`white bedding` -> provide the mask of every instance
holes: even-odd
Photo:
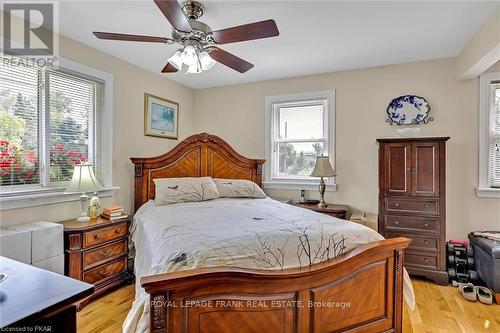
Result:
[[[263,199],[234,199],[225,198],[208,201],[181,203],[165,206],[155,206],[152,200],[142,206],[135,215],[132,227],[132,240],[135,252],[136,296],[132,307],[123,325],[123,332],[147,332],[149,328],[149,296],[140,285],[140,277],[159,273],[213,266],[231,266],[266,269],[283,269],[303,266],[327,260],[344,253],[362,244],[383,239],[381,235],[369,228],[358,224],[278,202],[269,198]],[[404,297],[410,308],[414,307],[414,293],[409,278],[405,271]],[[306,251],[307,246],[302,246],[308,241],[313,250]]]

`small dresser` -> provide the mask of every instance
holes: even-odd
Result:
[[[434,137],[436,138],[388,139],[377,139],[380,145],[379,152],[379,232],[386,238],[402,236],[413,240],[405,253],[405,266],[410,274],[424,276],[440,284],[448,284],[448,277],[446,272],[445,245],[446,230],[445,165],[445,144],[449,137]]]
[[[347,219],[347,215],[349,210],[349,206],[346,205],[330,204],[329,203],[327,207],[318,207],[318,205],[314,204],[307,204],[297,203],[293,205],[295,206],[308,209],[340,219]]]
[[[118,286],[129,280],[130,276],[128,270],[128,237],[129,219],[124,219],[112,222],[101,218],[93,219],[88,222],[78,222],[74,220],[62,222],[64,226],[65,270],[65,275],[94,285],[95,289],[94,294],[84,302],[80,304],[80,308],[94,298],[114,287]]]

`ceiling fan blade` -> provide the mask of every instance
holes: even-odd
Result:
[[[231,43],[265,38],[274,37],[279,35],[279,31],[276,24],[274,20],[270,19],[270,20],[261,21],[229,28],[224,29],[212,32],[212,35],[215,42],[219,44],[226,44]]]
[[[145,42],[164,43],[168,43],[173,40],[163,37],[150,36],[136,35],[116,33],[102,32],[92,32],[96,37],[100,39],[111,40],[130,41]]]
[[[218,48],[213,48],[209,53],[212,58],[218,62],[241,73],[244,73],[254,67],[254,65],[228,52]]]
[[[161,72],[164,73],[174,73],[178,71],[173,65],[168,62],[162,70]]]
[[[175,29],[186,32],[190,32],[192,29],[189,21],[184,14],[182,8],[176,0],[153,0],[163,14]]]

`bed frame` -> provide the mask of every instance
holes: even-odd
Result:
[[[139,282],[151,297],[150,332],[155,333],[286,333],[361,332],[402,332],[403,255],[411,240],[404,238],[394,238],[362,245],[335,259],[304,268],[275,271],[244,269],[229,267],[203,268],[142,277]],[[132,158],[135,168],[135,210],[154,196],[154,178],[210,176],[220,178],[250,179],[261,186],[262,166],[265,160],[244,158],[219,137],[202,132],[187,138],[166,154],[150,158]]]

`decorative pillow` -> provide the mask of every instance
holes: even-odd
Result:
[[[217,187],[218,192],[221,197],[246,198],[266,198],[266,195],[260,187],[255,183],[251,181],[242,179],[219,179],[215,178],[214,181]]]
[[[154,179],[155,187],[155,205],[165,205],[183,202],[196,202],[214,199],[219,197],[219,193],[215,184],[211,177],[187,177],[183,178],[168,178]]]

